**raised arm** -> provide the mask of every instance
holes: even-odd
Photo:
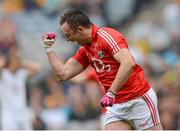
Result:
[[[58,57],[54,50],[53,50],[52,46],[54,43],[56,39],[56,34],[54,33],[47,33],[43,35],[44,48],[46,49],[47,53],[47,55],[49,63],[51,66],[56,76],[56,79],[59,81],[63,81],[71,78],[75,76],[81,72],[83,71],[83,67],[79,62],[72,58],[71,58],[65,63],[59,58]]]
[[[47,54],[49,62],[52,68],[56,75],[57,80],[59,81],[63,81],[71,78],[77,75],[78,74],[83,71],[83,67],[79,62],[72,58],[71,58],[65,63],[57,57],[56,53],[53,51],[49,52]]]

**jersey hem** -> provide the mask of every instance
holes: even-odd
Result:
[[[127,98],[123,100],[119,99],[121,100],[115,100],[115,104],[122,103],[135,99],[142,96],[144,94],[149,91],[151,87],[148,87],[150,88],[146,88],[148,89],[135,96]]]

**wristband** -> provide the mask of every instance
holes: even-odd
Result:
[[[109,88],[108,92],[112,93],[115,97],[117,94],[110,89]]]
[[[52,52],[50,51],[54,51],[53,47],[47,47],[49,48],[45,48],[47,53]]]

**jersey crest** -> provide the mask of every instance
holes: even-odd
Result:
[[[99,58],[103,58],[104,56],[103,52],[101,51],[99,51],[98,54]]]

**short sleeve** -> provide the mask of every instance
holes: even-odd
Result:
[[[76,53],[74,56],[71,57],[76,60],[85,68],[90,65],[89,64],[88,58],[86,54],[85,50],[82,46]]]
[[[100,29],[98,32],[99,35],[101,36],[103,43],[104,46],[109,53],[113,55],[119,51],[124,48],[128,48],[128,45],[123,35],[117,31],[113,30],[109,30],[105,29],[107,30]]]
[[[110,54],[114,55],[116,53],[122,49],[127,48],[128,48],[128,45],[125,39],[126,38],[121,37],[123,38],[119,38],[115,40],[114,38],[114,41],[110,42],[107,42],[106,40],[106,45],[105,43],[106,48]]]

